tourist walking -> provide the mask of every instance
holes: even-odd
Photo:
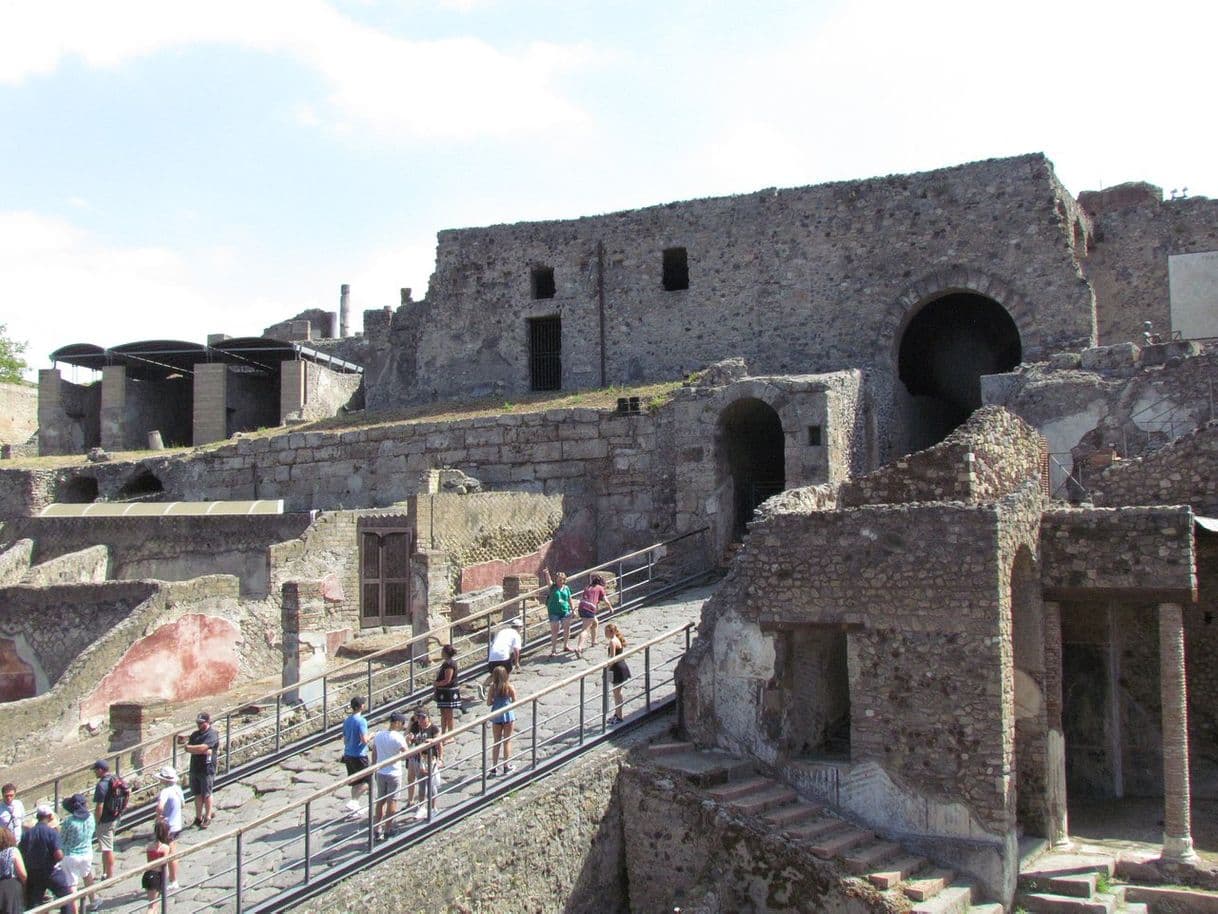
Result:
[[[496,777],[502,746],[503,772],[505,776],[515,769],[510,763],[511,751],[511,741],[516,715],[514,710],[507,710],[491,718],[493,740],[492,749],[492,763],[488,776]],[[494,670],[487,700],[492,712],[499,711],[516,701],[517,695],[515,687],[510,683],[508,671],[503,666]]]
[[[397,797],[401,787],[402,773],[402,760],[385,761],[407,750],[408,746],[404,732],[406,719],[404,715],[395,711],[389,716],[389,729],[376,732],[372,744],[372,763],[379,766],[375,772],[376,804],[374,823],[374,839],[379,840],[392,836],[395,830],[394,819],[398,810]]]
[[[552,582],[547,599],[547,612],[551,628],[551,650],[549,656],[554,657],[557,652],[558,634],[561,628],[563,635],[563,652],[571,652],[570,640],[571,592],[566,584],[567,578],[566,573],[558,572]]]
[[[167,765],[158,771],[157,778],[163,786],[158,796],[157,805],[157,813],[158,819],[164,820],[167,826],[168,840],[171,855],[177,852],[176,842],[184,827],[184,794],[180,786],[178,774],[175,768]],[[168,864],[168,883],[165,890],[171,892],[178,891],[178,862],[172,858]]]
[[[12,832],[15,840],[19,842],[24,824],[24,820],[26,812],[23,803],[16,797],[17,789],[14,783],[6,783],[0,790],[0,828],[7,828]]]
[[[66,876],[70,891],[76,891],[83,886],[91,886],[94,881],[92,845],[95,831],[95,821],[84,795],[77,793],[65,799],[61,804],[67,814],[60,826],[60,841],[64,856],[61,866]]]
[[[191,791],[194,796],[196,815],[193,824],[204,830],[211,824],[214,817],[212,797],[219,744],[219,735],[211,724],[211,715],[207,712],[200,712],[196,719],[197,729],[188,737],[185,747],[186,752],[190,754],[189,782]]]
[[[24,891],[27,880],[27,873],[21,853],[17,846],[17,841],[11,829],[0,825],[0,914],[21,914],[25,909]]]
[[[369,768],[370,762],[368,745],[371,741],[367,719],[363,713],[366,704],[363,696],[355,696],[349,701],[350,713],[345,719],[343,725],[344,754],[342,759],[348,775],[354,775]],[[362,797],[369,786],[370,774],[351,784],[351,797],[344,807],[352,819],[358,817],[363,810]]]
[[[432,743],[427,749],[410,757],[408,761],[408,807],[414,804],[417,783],[420,803],[415,818],[426,819],[427,811],[422,801],[430,797],[430,807],[434,812],[439,785],[439,769],[443,759],[443,747],[438,738],[441,734],[440,728],[431,722],[430,716],[425,708],[418,708],[414,713],[409,730],[409,741],[412,747]]]
[[[19,848],[27,874],[25,885],[25,904],[28,909],[43,903],[47,889],[53,889],[56,898],[68,894],[66,874],[60,873],[62,885],[54,885],[59,881],[53,879],[53,872],[64,856],[58,832],[50,824],[55,812],[51,806],[43,804],[36,807],[36,825],[24,830]]]
[[[578,614],[582,626],[576,643],[575,652],[578,657],[582,657],[585,634],[591,633],[589,647],[594,647],[596,643],[598,624],[597,615],[603,602],[611,612],[612,606],[608,600],[604,577],[594,573],[581,595],[578,605]]]
[[[523,622],[517,617],[497,632],[491,642],[488,652],[488,673],[492,674],[497,667],[503,667],[510,672],[519,668],[522,645],[522,638]]]
[[[458,685],[458,666],[456,662],[456,648],[450,643],[443,646],[441,651],[443,660],[434,683],[434,697],[440,712],[440,725],[442,734],[446,734],[454,728],[454,709],[461,708],[461,703]]]
[[[159,901],[162,892],[166,890],[165,881],[165,866],[145,870],[140,880],[148,903],[146,914],[156,914],[160,907]],[[147,845],[145,850],[147,863],[153,863],[172,854],[168,823],[159,818],[155,823],[153,840]]]
[[[92,766],[92,770],[97,780],[92,797],[95,821],[95,836],[101,853],[102,865],[102,880],[113,878],[115,866],[114,838],[116,826],[121,815],[121,806],[126,804],[120,800],[119,779],[110,772],[108,761],[99,758]]]
[[[618,659],[608,667],[613,687],[613,695],[615,706],[614,715],[609,718],[607,723],[611,725],[623,723],[623,684],[632,676],[625,659]],[[610,659],[617,657],[624,651],[626,644],[626,638],[615,623],[608,623],[605,627],[605,637],[607,641],[607,654]]]

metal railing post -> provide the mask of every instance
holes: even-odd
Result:
[[[484,723],[481,732],[481,792],[485,794],[487,787],[487,730],[488,724]]]
[[[312,828],[311,801],[306,801],[305,806],[304,835],[304,884],[307,885],[311,882],[311,832]]]
[[[225,725],[225,763],[224,767],[226,775],[231,769],[231,748],[232,744],[231,735],[231,713],[226,714]]]
[[[176,771],[177,767],[178,734],[174,733],[171,738],[171,763]]]
[[[328,727],[328,676],[323,676],[322,681],[322,715],[321,732],[324,732]]]
[[[277,694],[276,699],[276,717],[275,740],[275,751],[279,753],[281,746],[281,722],[282,694]]]
[[[61,808],[61,779],[57,776],[54,782],[54,808],[57,813]]]
[[[375,795],[377,789],[374,766],[370,766],[369,771],[368,791],[367,841],[368,853],[372,852],[375,846]]]
[[[371,711],[375,705],[375,702],[372,689],[372,662],[370,658],[367,662],[367,669],[366,678],[367,692],[368,710]],[[413,647],[412,650],[412,657],[413,655]]]
[[[533,770],[537,770],[537,699],[533,698],[533,715],[532,766]]]
[[[578,718],[579,726],[578,745],[582,746],[584,742],[585,716],[585,688],[586,676],[581,676],[579,680],[579,707]]]
[[[241,914],[243,907],[242,891],[243,889],[242,866],[243,848],[243,831],[238,831],[236,837],[235,864],[235,904],[237,914]]]
[[[415,688],[415,663],[414,648],[412,644],[408,658],[408,692],[413,695]]]
[[[609,679],[608,668],[602,670],[602,702],[601,729],[602,734],[607,730],[609,713]]]
[[[644,669],[645,691],[645,705],[648,712],[652,711],[651,686],[651,648],[649,644],[644,650]]]

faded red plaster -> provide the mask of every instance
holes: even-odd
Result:
[[[325,632],[327,657],[333,658],[340,647],[352,638],[352,628],[344,628]]]
[[[15,642],[11,639],[0,639],[0,702],[13,701],[34,696],[36,692],[35,672],[32,666],[19,656]]]
[[[494,560],[464,567],[461,572],[458,593],[466,593],[486,587],[501,585],[505,575],[524,574],[537,574],[546,564],[554,547],[554,541],[547,541],[540,549],[529,555],[508,560]]]
[[[160,627],[136,641],[124,654],[113,669],[81,703],[81,720],[90,720],[105,716],[112,702],[156,698],[181,701],[213,695],[228,690],[235,682],[239,669],[238,644],[241,632],[236,623],[220,617],[192,614]]]

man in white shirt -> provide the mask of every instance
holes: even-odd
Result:
[[[9,783],[0,788],[2,795],[2,802],[0,802],[0,827],[4,827],[13,832],[15,839],[19,842],[22,832],[25,810],[21,801],[16,798],[16,785]]]
[[[380,763],[405,751],[408,745],[404,732],[407,717],[399,712],[393,712],[389,719],[389,729],[376,732],[372,742],[372,765],[377,766],[375,774],[376,795],[377,799],[375,813],[374,837],[378,840],[389,837],[394,831],[393,820],[398,810],[397,795],[401,787],[403,766],[401,758],[385,765]]]
[[[184,794],[180,786],[178,773],[173,766],[168,765],[159,770],[156,776],[163,787],[158,795],[157,806],[158,817],[165,820],[168,826],[170,838],[169,845],[171,855],[177,851],[176,841],[183,828]],[[173,892],[178,890],[178,869],[176,860],[171,860],[168,866],[168,882],[166,889]]]
[[[510,671],[519,668],[522,643],[521,631],[523,624],[519,618],[513,619],[510,624],[500,629],[493,638],[488,651],[488,674],[493,674],[494,669],[499,666],[506,667]]]

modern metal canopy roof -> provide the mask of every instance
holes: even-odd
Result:
[[[39,513],[39,517],[130,517],[173,516],[270,515],[283,515],[284,500],[254,500],[250,501],[171,502],[104,502],[82,503],[55,503],[48,505]]]
[[[196,364],[221,362],[244,367],[253,371],[269,373],[277,372],[282,361],[301,359],[325,365],[333,370],[346,373],[362,373],[360,366],[299,344],[266,337],[243,337],[224,340],[209,346],[178,340],[149,340],[127,343],[107,349],[90,343],[70,344],[51,352],[51,360],[98,371],[107,365],[123,365],[130,376],[145,380],[162,380],[175,375],[190,376]]]

